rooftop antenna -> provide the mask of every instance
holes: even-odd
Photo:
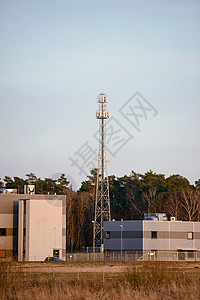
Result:
[[[98,160],[97,179],[96,186],[95,209],[95,216],[93,224],[93,252],[96,252],[96,248],[100,248],[103,253],[103,221],[111,221],[110,206],[109,188],[108,175],[107,158],[106,143],[106,121],[109,117],[109,111],[107,110],[107,106],[108,98],[106,94],[102,92],[97,96],[98,108],[96,113],[96,117],[99,121],[99,145]]]

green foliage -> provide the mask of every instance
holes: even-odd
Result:
[[[81,183],[81,188],[80,186],[79,192],[86,192],[94,194],[95,193],[94,189],[96,184],[97,178],[97,169],[95,168],[90,171],[90,174],[92,175],[87,176],[88,180],[86,180]]]
[[[184,177],[180,175],[176,174],[174,175],[169,176],[166,180],[166,186],[167,190],[169,193],[173,191],[178,190],[182,187],[184,189],[191,189],[191,186],[188,180]]]
[[[5,176],[4,180],[6,189],[16,189],[21,185],[34,184],[36,189],[36,193],[39,194],[66,194],[66,192],[68,188],[69,182],[66,177],[65,174],[61,174],[60,178],[58,180],[54,180],[51,178],[45,178],[43,181],[41,178],[37,178],[37,176],[33,173],[29,173],[31,174],[26,174],[27,179],[25,179],[18,177],[14,177],[13,180],[10,176]],[[1,183],[0,181],[0,185],[1,187]],[[3,187],[3,182],[2,185]]]
[[[6,175],[4,179],[5,185],[5,187],[8,188],[13,188],[14,183],[11,177],[7,176]]]
[[[153,204],[153,211],[151,211],[155,213],[158,212],[163,212],[164,210],[163,206],[165,198],[164,200],[164,193],[161,193],[157,195]]]
[[[79,190],[81,192],[88,192],[89,193],[93,191],[94,187],[91,182],[90,180],[85,180],[87,181],[83,181],[81,184],[81,186]]]
[[[24,175],[29,178],[27,180],[28,184],[35,184],[36,180],[37,182],[37,177],[33,174],[35,173],[32,173]]]
[[[43,193],[45,194],[49,193],[50,194],[55,194],[56,190],[56,180],[54,180],[50,178],[45,178],[45,180],[43,182]]]
[[[61,174],[60,178],[57,180],[60,185],[64,187],[68,187],[69,183],[69,181],[67,181],[67,179],[65,175],[66,174]]]
[[[18,186],[22,185],[26,185],[27,183],[27,181],[22,178],[16,177],[14,177],[14,188],[18,188]]]
[[[35,189],[37,194],[43,194],[44,192],[44,186],[43,188],[44,184],[44,181],[42,179],[38,178],[37,181],[35,181],[34,185],[35,183]]]
[[[27,184],[27,181],[22,178],[16,177],[14,177],[14,180],[10,177],[9,176],[5,176],[4,180],[5,184],[5,187],[8,189],[17,189],[19,185],[23,185]]]
[[[141,179],[141,185],[144,191],[148,191],[150,188],[155,187],[158,192],[162,192],[165,191],[165,175],[163,174],[156,174],[151,170],[147,172],[144,175],[140,174],[139,175]]]

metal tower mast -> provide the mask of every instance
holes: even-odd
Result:
[[[97,179],[96,188],[95,211],[95,218],[93,224],[93,253],[96,247],[101,247],[101,251],[103,251],[103,221],[111,221],[110,206],[109,190],[108,173],[107,163],[106,140],[106,121],[109,117],[109,111],[107,110],[107,106],[108,98],[106,94],[102,93],[98,95],[97,100],[99,107],[96,113],[96,118],[99,119],[99,143],[98,164]]]

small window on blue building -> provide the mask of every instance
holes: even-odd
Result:
[[[153,239],[157,239],[157,231],[152,231],[151,234],[151,238]]]
[[[108,231],[106,232],[105,233],[105,237],[106,239],[110,239],[110,232]]]

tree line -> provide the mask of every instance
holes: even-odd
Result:
[[[0,177],[0,188],[6,187],[4,188],[9,189],[16,189],[21,185],[33,184],[35,185],[36,193],[39,194],[66,194],[66,190],[68,189],[69,182],[66,177],[65,174],[61,174],[60,178],[54,180],[51,178],[45,178],[43,179],[39,178],[34,174],[32,173],[24,175],[28,178],[24,179],[19,177],[14,177],[13,179],[9,176],[5,176],[5,177],[2,182]]]
[[[168,217],[174,217],[178,220],[189,221],[200,221],[200,179],[196,180],[194,185],[191,185],[187,178],[177,174],[167,177],[163,174],[157,174],[151,170],[143,174],[131,171],[130,175],[125,175],[122,177],[117,177],[113,175],[108,177],[112,219],[120,220],[143,219],[144,213],[162,212],[167,214]],[[94,216],[94,208],[95,192],[97,176],[97,169],[93,169],[87,179],[81,183],[79,190],[74,191],[71,186],[64,173],[56,180],[49,178],[39,179],[32,173],[26,175],[26,179],[16,177],[12,178],[6,175],[3,183],[0,179],[0,187],[12,188],[16,188],[20,185],[27,184],[35,184],[36,189],[36,193],[40,194],[44,193],[55,194],[66,194],[66,235],[67,251],[80,249],[84,246],[92,246],[92,223]]]

